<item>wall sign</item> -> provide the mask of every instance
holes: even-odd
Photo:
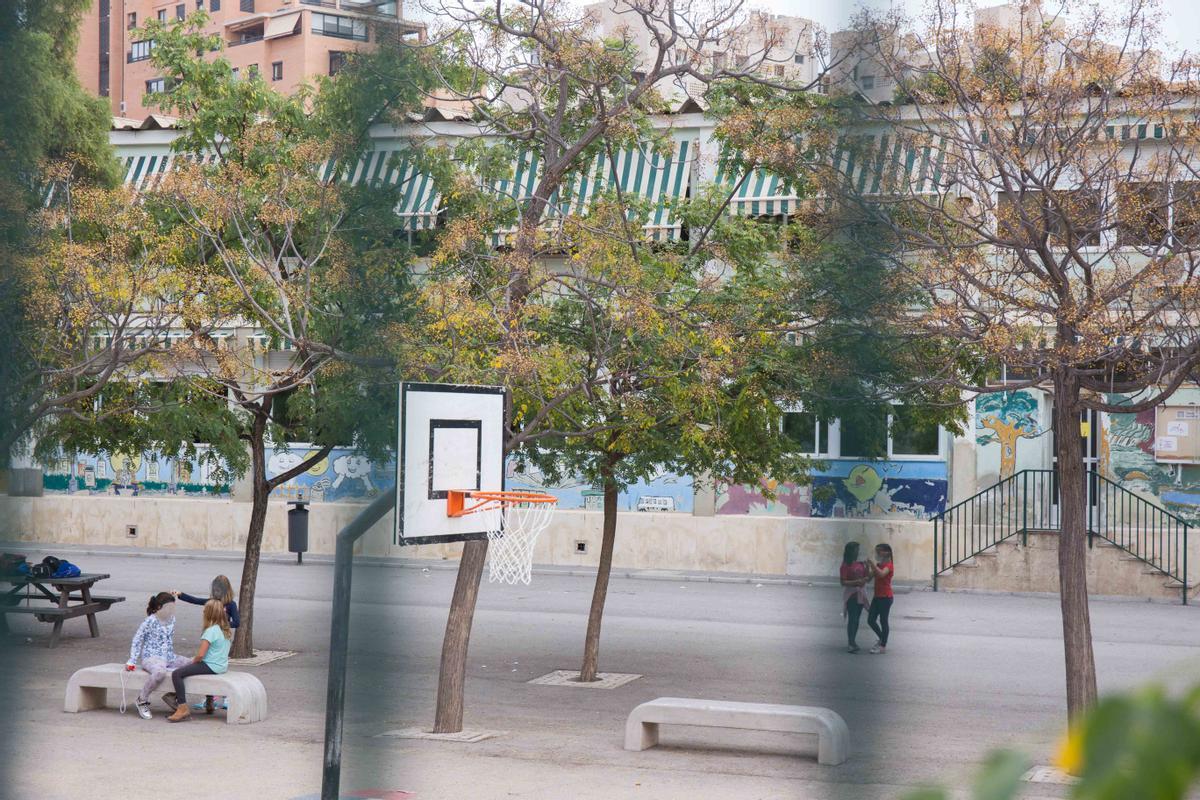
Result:
[[[1200,463],[1200,406],[1193,405],[1185,406],[1162,405],[1156,409],[1156,423],[1154,443],[1155,461],[1162,463],[1171,463],[1194,464]]]

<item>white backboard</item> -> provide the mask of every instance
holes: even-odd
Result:
[[[399,545],[459,541],[486,537],[485,516],[469,514],[461,517],[446,516],[447,490],[503,490],[505,390],[501,387],[406,382],[400,385],[396,528],[395,541]]]

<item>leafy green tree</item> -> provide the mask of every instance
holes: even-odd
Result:
[[[152,22],[140,35],[156,41],[153,59],[170,87],[150,99],[181,118],[181,134],[173,145],[186,161],[138,201],[147,219],[139,230],[162,229],[174,244],[171,276],[177,291],[175,327],[187,335],[167,344],[145,368],[145,374],[178,383],[180,393],[164,399],[155,410],[111,421],[90,417],[94,438],[119,451],[143,447],[166,453],[201,430],[221,443],[221,458],[234,474],[248,473],[253,498],[239,598],[243,620],[232,649],[236,657],[253,653],[255,587],[270,492],[327,456],[334,445],[352,445],[379,459],[393,440],[394,327],[406,315],[407,246],[384,221],[396,202],[396,187],[354,187],[326,178],[328,163],[353,164],[362,142],[326,128],[334,118],[321,111],[321,96],[305,89],[290,97],[272,91],[257,75],[239,80],[218,50],[220,38],[203,34],[204,14],[167,25]],[[267,475],[268,449],[299,439],[316,445],[303,461],[279,476]],[[61,434],[62,443],[80,447],[90,439],[73,421]],[[135,386],[110,391],[112,396],[140,397]],[[238,457],[231,452],[233,441],[245,449]]]
[[[607,38],[598,34],[596,20],[554,0],[539,0],[510,7],[487,7],[450,0],[439,4],[432,36],[440,44],[444,66],[431,93],[467,105],[478,124],[479,141],[459,149],[476,173],[456,183],[449,224],[432,259],[440,285],[426,291],[433,343],[426,352],[427,373],[450,376],[465,373],[511,387],[515,404],[507,447],[511,452],[565,432],[554,424],[577,397],[597,392],[608,377],[596,374],[583,378],[572,370],[582,362],[551,338],[543,338],[537,325],[551,312],[539,294],[588,290],[585,280],[544,268],[547,262],[576,251],[569,237],[577,227],[554,200],[598,154],[610,158],[624,147],[663,151],[669,144],[670,132],[655,128],[649,115],[669,107],[667,96],[685,82],[703,86],[734,79],[782,88],[762,65],[793,55],[782,31],[768,30],[760,41],[745,46],[746,57],[726,67],[711,67],[710,51],[728,47],[747,18],[738,1],[702,8],[676,3],[629,2],[631,30]],[[462,687],[474,602],[488,546],[485,541],[466,542],[447,627],[435,732],[455,732],[462,728]],[[471,186],[487,185],[498,161],[510,165],[518,152],[535,152],[540,165],[528,189],[505,199],[470,192]],[[636,249],[643,234],[633,212],[609,232]],[[494,232],[511,230],[502,252],[490,248]],[[571,434],[593,435],[592,423],[569,424]],[[639,35],[658,44],[654,52],[638,52]],[[616,187],[616,203],[631,205]]]
[[[703,250],[652,247],[611,235],[629,209],[616,203],[598,208],[577,223],[571,271],[579,277],[560,280],[565,289],[539,328],[541,336],[574,355],[589,386],[553,411],[554,429],[580,432],[532,441],[525,453],[552,477],[564,472],[586,478],[603,491],[603,537],[579,680],[597,681],[601,625],[616,538],[618,492],[630,483],[665,470],[694,475],[716,474],[721,480],[749,484],[768,474],[783,481],[806,481],[810,465],[781,433],[781,369],[790,347],[784,338],[786,274],[768,259],[776,237],[745,229],[757,223],[742,218],[726,226],[760,241],[761,248],[722,248],[725,239],[718,233]],[[712,259],[725,253],[724,276],[712,272]]]
[[[5,55],[5,76],[0,92],[0,349],[0,467],[7,464],[11,449],[38,421],[97,391],[125,355],[120,336],[102,355],[86,348],[77,326],[61,306],[58,315],[27,305],[29,272],[36,271],[47,250],[68,237],[63,214],[42,212],[42,208],[60,209],[69,202],[71,188],[83,185],[113,186],[118,180],[118,166],[106,140],[111,121],[105,102],[89,96],[78,82],[73,62],[80,18],[87,0],[13,0],[0,6],[0,45]]]

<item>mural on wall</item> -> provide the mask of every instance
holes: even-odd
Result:
[[[391,458],[384,462],[374,462],[350,448],[334,448],[328,456],[272,491],[272,498],[288,500],[304,499],[311,502],[351,502],[366,501],[395,486],[395,462]],[[293,468],[317,452],[315,448],[294,445],[285,450],[271,453],[268,459],[267,470],[268,477],[279,475]]]
[[[50,493],[73,493],[139,496],[145,494],[158,495],[229,496],[228,478],[222,465],[214,465],[202,452],[193,459],[162,458],[149,455],[128,456],[124,454],[77,455],[70,458],[62,458],[44,467],[43,490]]]
[[[557,482],[552,482],[533,465],[528,465],[523,471],[519,471],[515,462],[510,461],[507,466],[505,489],[545,492],[558,498],[558,508],[600,510],[602,493],[593,487],[591,483],[570,475]],[[656,509],[666,505],[673,511],[691,513],[693,509],[694,487],[692,478],[664,471],[647,480],[640,480],[626,487],[618,496],[618,511],[639,511],[639,502],[644,498],[649,502],[641,503],[643,507],[653,504]],[[652,498],[669,498],[671,502],[653,501]]]
[[[775,486],[776,499],[770,500],[756,487],[736,485],[719,486],[716,509],[718,514],[757,514],[823,517],[859,517],[892,516],[928,518],[945,509],[948,490],[946,463],[942,461],[870,461],[832,460],[827,469],[813,474],[811,487],[785,484]]]
[[[229,497],[229,479],[222,466],[215,466],[203,457],[187,460],[144,455],[102,454],[98,456],[80,455],[46,465],[43,481],[45,491],[55,493],[109,494],[126,496],[163,495]],[[301,498],[314,502],[345,501],[365,501],[394,485],[395,462],[376,464],[350,448],[335,448],[329,455],[273,491],[272,498],[290,500]],[[309,446],[296,445],[268,454],[267,475],[273,477],[293,468],[315,451]]]
[[[1164,464],[1156,462],[1154,457],[1155,411],[1151,409],[1137,414],[1108,414],[1104,427],[1104,440],[1107,444],[1107,458],[1102,464],[1105,473],[1127,489],[1149,499],[1156,499],[1167,510],[1190,522],[1200,523],[1200,465]]]
[[[1001,392],[979,395],[975,401],[976,427],[977,433],[976,442],[982,447],[995,443],[1000,445],[1000,467],[999,478],[1003,480],[1015,474],[1018,444],[1021,439],[1033,439],[1046,432],[1038,424],[1038,400],[1031,392],[1023,390],[1009,392]]]
[[[774,499],[770,499],[759,487],[739,484],[722,484],[718,486],[716,505],[716,514],[746,514],[807,517],[812,515],[812,487],[808,485],[798,485],[790,483],[779,483],[772,479],[763,478],[759,484],[774,494]]]

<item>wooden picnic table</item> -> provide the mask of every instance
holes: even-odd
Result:
[[[0,596],[0,634],[9,634],[7,615],[15,613],[32,614],[39,622],[54,622],[48,646],[52,649],[58,645],[64,620],[86,615],[92,639],[100,636],[96,614],[109,608],[112,604],[123,601],[125,597],[107,596],[96,596],[91,593],[92,586],[102,580],[109,578],[108,574],[91,573],[69,578],[36,578],[25,575],[0,576],[0,582],[12,584],[12,588]]]

